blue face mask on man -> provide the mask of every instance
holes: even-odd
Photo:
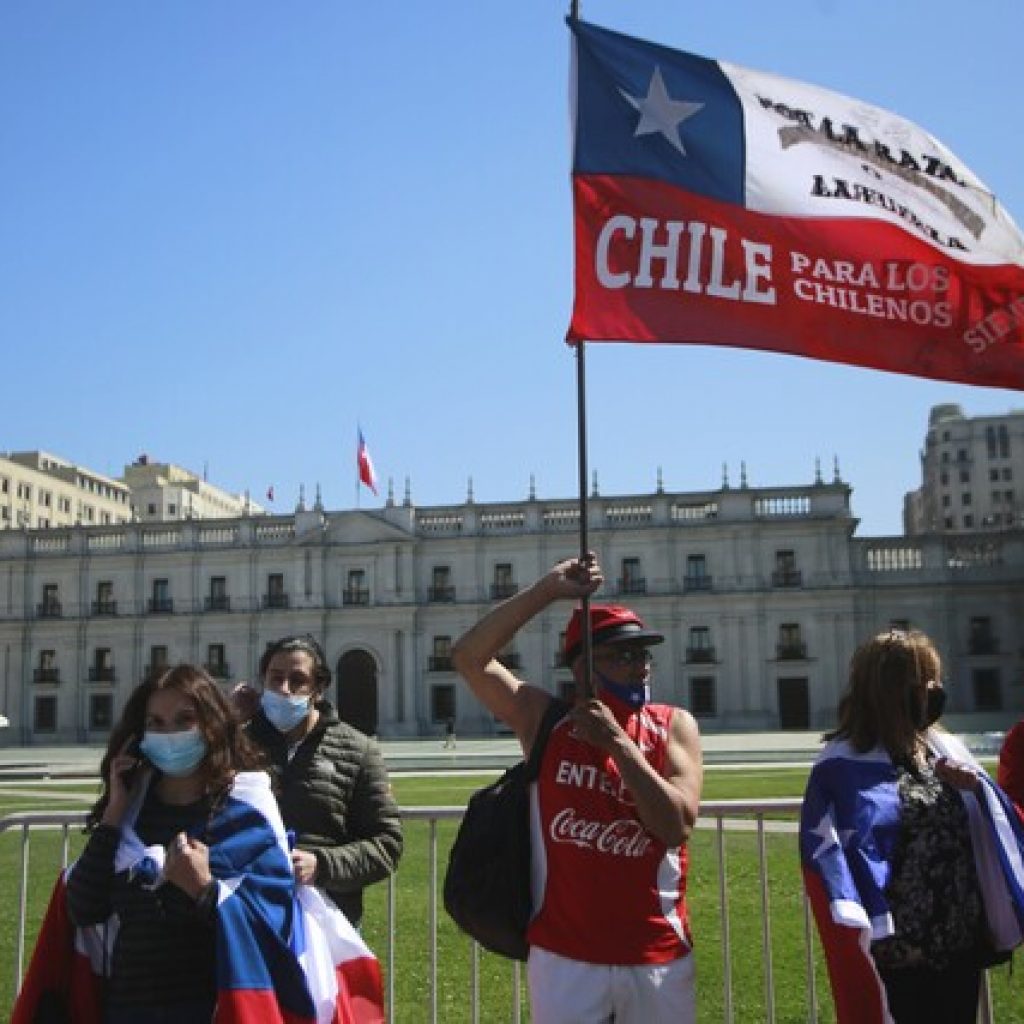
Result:
[[[207,754],[208,746],[197,726],[186,730],[176,732],[162,733],[146,731],[139,746],[142,755],[147,759],[163,774],[173,777],[187,776],[200,764]]]
[[[289,697],[271,690],[264,690],[261,697],[261,707],[266,717],[279,732],[286,734],[298,726],[309,713],[311,699],[309,695]]]
[[[647,682],[623,684],[614,682],[595,669],[593,674],[600,684],[601,688],[605,690],[634,709],[642,708],[650,699],[650,688]]]

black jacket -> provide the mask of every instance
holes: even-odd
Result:
[[[288,745],[284,737],[259,711],[248,725],[249,737],[269,755],[275,791],[286,829],[295,831],[296,847],[313,853],[317,860],[316,886],[323,888],[356,926],[362,918],[362,888],[385,878],[395,870],[404,846],[399,812],[391,794],[387,772],[376,742],[340,720],[329,702],[321,701],[316,706],[321,716],[313,730],[303,739],[290,762],[287,756]]]

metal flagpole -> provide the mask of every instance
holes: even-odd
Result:
[[[589,547],[588,535],[587,462],[586,399],[585,374],[585,342],[581,340],[576,344],[578,431],[579,492],[579,522],[580,556],[581,562],[588,557]],[[594,695],[591,632],[590,627],[590,597],[587,593],[581,600],[582,628],[581,632],[583,664],[582,691],[580,695],[586,701]]]
[[[587,482],[588,473],[587,462],[586,399],[585,374],[585,343],[581,338],[576,347],[578,431],[579,494],[579,521],[580,561],[586,560],[589,552]],[[581,698],[588,701],[594,694],[593,677],[592,642],[590,627],[590,595],[584,595],[581,600],[582,627],[581,631],[583,666]],[[579,18],[579,0],[570,0],[569,18],[574,21]]]

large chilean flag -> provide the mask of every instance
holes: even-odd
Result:
[[[693,55],[571,20],[573,39],[574,184],[576,289],[568,340],[700,343],[770,350],[934,378],[1013,388],[1024,388],[1024,239],[1011,218],[974,174],[945,146],[918,126],[886,110],[815,86]]]

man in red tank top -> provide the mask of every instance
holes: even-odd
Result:
[[[648,628],[632,610],[621,606],[594,604],[589,608],[595,696],[578,701],[551,733],[532,796],[532,887],[534,914],[528,934],[531,1019],[536,1024],[687,1024],[696,1020],[692,947],[686,902],[687,840],[696,820],[702,781],[699,733],[693,716],[680,708],[650,703],[651,646],[664,642],[664,635]],[[459,640],[453,651],[453,663],[483,705],[514,731],[527,755],[552,695],[518,678],[496,658],[520,629],[558,600],[577,600],[596,591],[604,580],[594,556],[560,562],[540,580],[494,608]],[[566,630],[563,655],[579,685],[583,675],[581,610],[576,608]]]

